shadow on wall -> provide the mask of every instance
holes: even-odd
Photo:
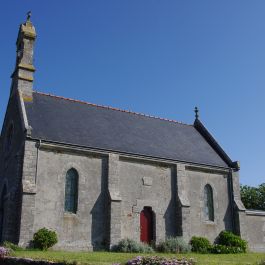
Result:
[[[107,159],[103,159],[102,162],[101,186],[101,191],[91,211],[92,218],[91,231],[91,243],[94,250],[103,250],[108,249],[109,245],[110,221],[110,202],[108,194],[108,167],[107,169],[108,163]]]
[[[169,236],[173,237],[177,236],[177,228],[176,226],[177,222],[176,209],[177,211],[176,202],[177,195],[176,186],[176,173],[174,168],[172,168],[171,171],[171,197],[168,206],[164,215],[165,223],[165,229],[166,237],[170,237]]]
[[[6,201],[7,189],[5,184],[4,186],[1,194],[0,207],[0,244],[3,240],[4,226],[4,218],[6,207],[5,208]]]
[[[233,231],[232,223],[231,210],[229,205],[226,209],[226,210],[223,220],[226,232],[227,231]]]

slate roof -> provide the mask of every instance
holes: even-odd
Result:
[[[33,101],[24,101],[29,124],[32,128],[31,138],[39,139],[107,150],[117,151],[125,153],[134,154],[180,161],[224,167],[229,167],[226,163],[198,131],[193,125],[188,125],[172,121],[120,110],[79,101],[72,100],[45,94],[38,92],[33,92]]]

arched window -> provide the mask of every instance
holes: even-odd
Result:
[[[213,192],[212,188],[208,183],[204,188],[204,208],[205,216],[206,220],[213,221],[214,221],[214,211],[213,196]]]
[[[72,168],[73,169],[68,170],[66,175],[65,188],[65,211],[68,212],[75,213],[77,212],[78,196],[78,174],[76,170]]]

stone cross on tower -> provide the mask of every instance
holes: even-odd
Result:
[[[195,118],[196,120],[199,119],[199,110],[197,106],[196,106],[194,110],[195,114]]]
[[[33,74],[35,70],[33,63],[33,52],[34,44],[36,37],[36,33],[35,28],[30,20],[31,12],[27,12],[27,18],[26,22],[20,25],[19,31],[16,44],[17,48],[17,52],[15,69],[11,77],[12,79],[11,94],[16,90],[14,89],[19,89],[23,94],[25,96],[31,97],[33,88]]]
[[[31,15],[32,14],[30,10],[27,14],[27,21],[30,21]]]

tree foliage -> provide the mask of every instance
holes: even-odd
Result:
[[[244,205],[247,209],[265,210],[265,182],[257,187],[253,187],[245,185],[241,185],[241,198]]]

